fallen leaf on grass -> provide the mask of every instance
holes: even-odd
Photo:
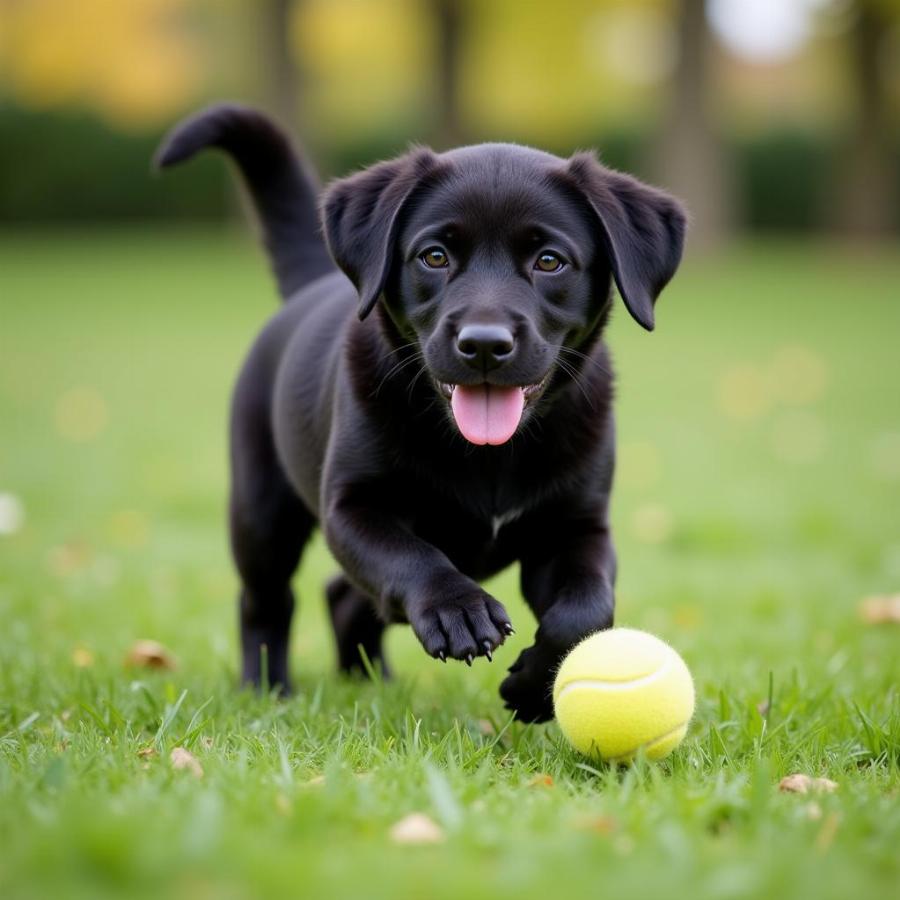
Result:
[[[394,843],[403,844],[433,844],[442,842],[444,838],[444,832],[437,824],[424,814],[418,813],[412,813],[395,823],[390,830],[390,838]]]
[[[173,769],[186,771],[197,778],[202,778],[204,774],[203,769],[199,761],[189,751],[182,747],[174,747],[170,753],[170,761]]]
[[[150,746],[141,749],[137,751],[137,755],[141,758],[146,759],[157,756],[157,751],[154,747]]]
[[[527,786],[532,787],[554,787],[554,780],[551,775],[544,773],[537,773],[527,782]]]
[[[860,603],[859,610],[860,617],[865,624],[875,625],[879,624],[894,623],[900,624],[900,594],[886,596],[872,596],[865,599]]]
[[[61,578],[67,578],[85,570],[92,560],[93,556],[92,550],[84,541],[76,539],[53,548],[47,553],[47,563],[52,573]]]
[[[140,667],[171,670],[176,669],[176,661],[169,651],[157,641],[144,639],[136,641],[131,648],[126,658],[126,665]]]
[[[73,651],[71,656],[72,662],[77,668],[90,668],[94,663],[94,654],[88,649],[84,647],[76,647]]]
[[[800,773],[794,773],[780,780],[778,787],[781,792],[805,794],[812,792],[821,792],[830,793],[835,791],[838,787],[838,783],[826,778],[816,778]]]
[[[617,829],[618,825],[617,821],[610,816],[602,815],[593,815],[587,814],[578,816],[574,819],[572,823],[575,828],[582,831],[589,831],[604,835],[608,835],[612,833]]]
[[[325,785],[326,781],[326,774],[321,774],[313,776],[304,782],[300,783],[299,787],[320,787]],[[362,781],[369,779],[372,773],[368,772],[355,772],[353,774],[356,779]]]

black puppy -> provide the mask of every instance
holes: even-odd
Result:
[[[477,583],[519,560],[522,592],[539,623],[533,646],[522,652],[499,689],[507,705],[524,721],[552,718],[551,681],[560,659],[582,636],[613,625],[615,558],[607,517],[615,454],[611,369],[601,335],[611,309],[613,280],[632,316],[647,329],[654,327],[654,302],[679,265],[685,232],[685,213],[672,197],[605,167],[585,152],[568,160],[517,145],[484,144],[437,154],[423,147],[333,183],[321,198],[283,134],[260,113],[229,104],[208,109],[178,126],[162,145],[157,162],[167,167],[213,145],[235,158],[256,205],[285,306],[269,321],[251,350],[235,389],[231,423],[231,540],[242,583],[240,615],[244,681],[288,685],[288,637],[294,602],[289,582],[317,523],[344,572],[326,589],[342,669],[360,667],[359,648],[386,669],[381,643],[385,622],[407,621],[430,656],[466,660],[490,655],[513,629],[503,607]]]

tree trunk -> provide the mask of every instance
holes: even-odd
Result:
[[[295,6],[294,0],[254,0],[259,4],[260,28],[260,64],[262,79],[263,102],[269,111],[295,135],[299,116],[298,72],[293,59],[290,37],[290,25]]]
[[[678,16],[679,58],[673,80],[671,97],[663,119],[661,138],[654,152],[656,176],[660,183],[686,202],[691,216],[690,241],[692,245],[710,247],[723,241],[733,226],[731,185],[723,148],[712,121],[710,87],[713,82],[713,47],[705,15],[705,0],[681,0]]]
[[[857,113],[853,134],[838,182],[842,186],[838,224],[840,230],[861,236],[873,236],[889,232],[893,224],[895,191],[891,155],[890,130],[888,120],[887,93],[881,71],[883,39],[888,30],[887,17],[877,3],[864,0],[858,4],[858,19],[851,35],[853,78]]]
[[[463,11],[461,7],[462,0],[430,0],[437,36],[434,76],[435,99],[438,118],[432,126],[436,145],[441,149],[448,149],[462,142],[462,134],[459,105],[459,75]]]

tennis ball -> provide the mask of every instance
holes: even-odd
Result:
[[[627,762],[642,748],[649,759],[660,759],[672,751],[683,739],[694,710],[694,690],[691,675],[684,661],[672,647],[649,633],[627,628],[617,628],[590,635],[573,648],[563,661],[555,679],[553,695],[556,716],[562,732],[575,749],[588,756],[610,761]]]

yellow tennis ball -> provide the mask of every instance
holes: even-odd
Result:
[[[683,739],[694,710],[694,689],[691,675],[684,661],[672,647],[650,633],[626,628],[617,628],[590,635],[573,648],[563,661],[555,680],[553,694],[556,717],[563,734],[576,749],[587,756],[626,763],[642,748],[649,759],[660,759],[673,750]]]

